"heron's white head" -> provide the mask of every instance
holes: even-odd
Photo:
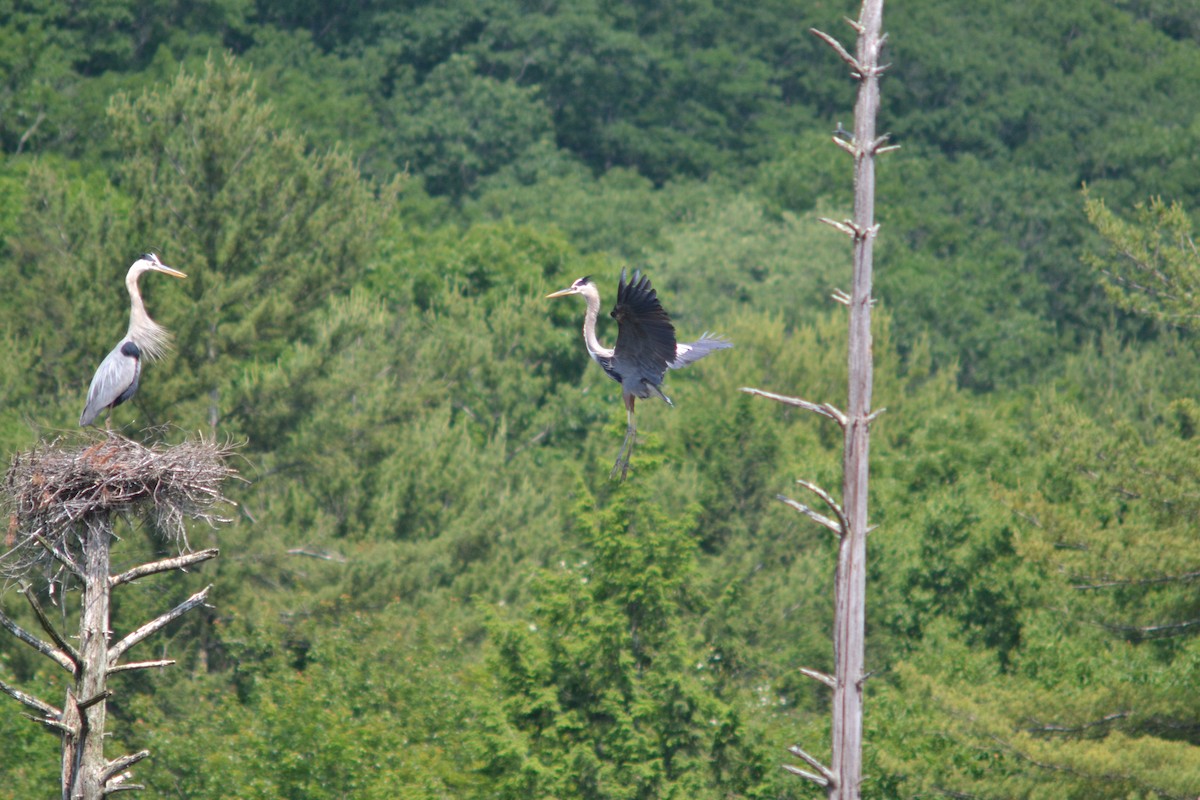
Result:
[[[152,360],[162,357],[169,348],[171,338],[168,331],[153,321],[146,312],[138,286],[138,279],[144,272],[157,271],[181,279],[187,277],[185,273],[163,264],[155,253],[147,253],[134,262],[127,273],[126,285],[131,301],[130,324],[126,337],[140,347],[143,357]]]
[[[592,293],[596,293],[595,285],[589,275],[576,280],[572,285],[564,289],[551,293],[546,296],[547,299],[576,294],[586,294],[590,291]]]
[[[133,263],[127,275],[127,281],[136,281],[141,274],[148,271],[157,271],[180,279],[188,277],[183,272],[163,264],[157,255],[153,253],[146,253]]]

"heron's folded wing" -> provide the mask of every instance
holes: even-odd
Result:
[[[90,383],[86,405],[80,419],[80,426],[88,425],[106,408],[113,404],[133,383],[137,376],[137,359],[123,355],[120,344],[105,357]]]

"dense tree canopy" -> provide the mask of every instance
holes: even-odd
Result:
[[[173,669],[113,677],[113,749],[154,751],[134,772],[154,795],[189,797],[769,798],[817,796],[777,767],[794,741],[818,753],[828,736],[826,689],[796,668],[828,669],[833,544],[827,532],[775,501],[801,477],[836,487],[842,443],[837,429],[738,392],[752,385],[840,403],[845,391],[845,311],[828,297],[849,284],[849,247],[821,218],[842,219],[851,205],[850,162],[829,136],[850,122],[853,86],[808,27],[841,33],[850,7],[779,2],[367,3],[255,2],[157,3],[0,1],[0,438],[8,455],[73,429],[91,372],[126,326],[125,269],[147,249],[190,277],[142,284],[150,314],[176,334],[175,352],[146,369],[138,396],[113,414],[128,433],[177,439],[198,431],[240,442],[239,519],[221,533],[193,530],[193,545],[220,544],[221,558],[175,583],[134,584],[115,609],[118,628],[213,584],[210,609],[172,627],[160,647]],[[880,164],[875,396],[886,412],[874,425],[867,729],[867,797],[1193,797],[1200,778],[1196,577],[1197,386],[1195,209],[1200,208],[1200,14],[1184,0],[918,2],[890,5],[882,126],[902,148]],[[684,339],[713,329],[736,347],[668,378],[675,406],[640,404],[638,449],[627,484],[606,480],[625,422],[618,387],[588,360],[579,336],[582,308],[542,298],[585,274],[612,300],[621,267],[646,269]],[[53,795],[58,746],[5,699],[0,795]],[[0,638],[0,680],[54,697],[63,683],[28,647]],[[130,519],[114,554],[132,562],[155,547]],[[600,339],[612,344],[616,325],[602,313]],[[0,603],[24,620],[16,591]]]

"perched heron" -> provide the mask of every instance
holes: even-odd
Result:
[[[729,341],[706,333],[693,343],[677,343],[675,329],[647,277],[636,271],[631,281],[626,281],[626,273],[623,269],[617,291],[617,301],[610,315],[619,323],[615,348],[602,347],[596,336],[596,322],[601,303],[598,289],[590,277],[579,278],[568,288],[546,295],[551,298],[577,294],[584,296],[587,305],[583,329],[585,343],[589,354],[611,378],[620,383],[627,412],[627,432],[610,477],[626,477],[636,434],[634,407],[636,399],[657,396],[670,405],[674,404],[660,389],[666,369],[680,369],[717,350],[733,347]]]
[[[103,360],[91,381],[86,404],[79,421],[80,426],[89,426],[104,410],[110,411],[105,423],[111,419],[111,409],[131,398],[137,391],[143,359],[155,360],[164,355],[170,344],[170,333],[151,319],[146,312],[138,286],[139,276],[148,271],[158,271],[177,278],[186,278],[185,273],[162,264],[158,256],[152,253],[147,253],[134,262],[128,271],[125,281],[131,300],[130,324],[125,337]]]

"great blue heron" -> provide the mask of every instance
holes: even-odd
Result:
[[[186,278],[185,273],[162,264],[158,256],[152,253],[147,253],[134,262],[128,271],[125,281],[131,300],[130,324],[125,336],[102,362],[91,381],[86,404],[79,421],[80,426],[90,425],[105,409],[109,410],[109,420],[112,408],[130,399],[138,389],[142,358],[154,360],[164,355],[170,344],[170,333],[148,316],[138,286],[138,279],[146,271],[158,271],[177,278]]]
[[[626,476],[636,437],[634,407],[636,399],[656,395],[669,405],[674,405],[660,388],[667,369],[679,369],[717,350],[733,347],[730,341],[704,333],[695,343],[677,343],[674,328],[647,277],[636,271],[631,281],[626,282],[626,273],[623,269],[617,291],[617,301],[610,315],[619,323],[615,348],[602,347],[596,336],[596,322],[601,303],[598,289],[589,276],[578,279],[568,288],[549,294],[547,299],[576,294],[584,296],[587,305],[583,329],[585,343],[589,354],[611,378],[620,383],[627,412],[627,432],[610,477]]]

